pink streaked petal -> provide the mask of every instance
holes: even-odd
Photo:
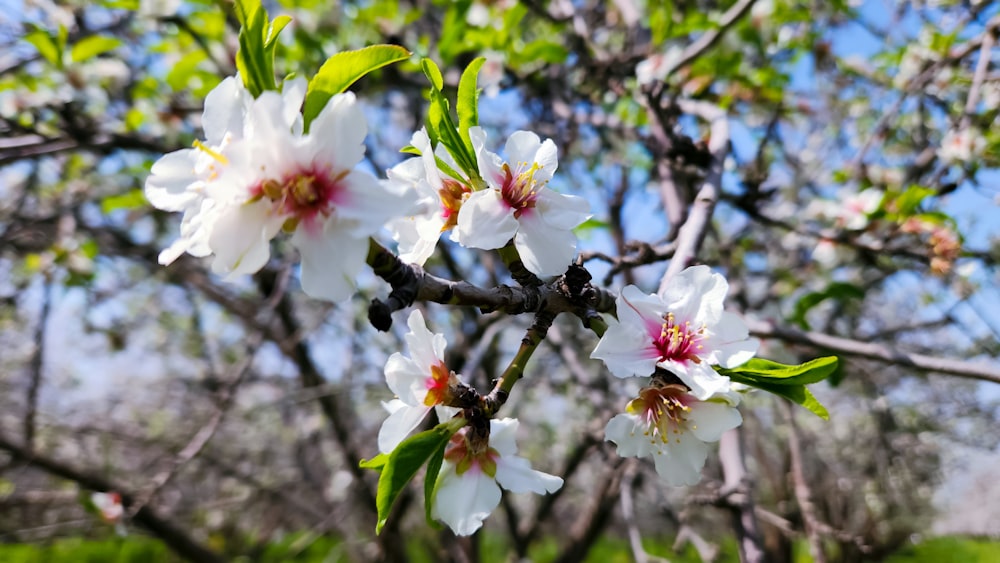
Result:
[[[609,321],[609,327],[591,354],[590,358],[602,360],[615,377],[624,378],[634,376],[644,377],[652,375],[659,357],[659,352],[650,340],[646,331],[641,328],[631,325]]]

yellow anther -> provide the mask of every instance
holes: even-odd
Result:
[[[199,140],[194,140],[193,145],[194,147],[204,152],[218,162],[224,165],[228,165],[229,163],[228,159],[223,155],[207,146]]]

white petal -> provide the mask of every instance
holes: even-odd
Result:
[[[555,229],[569,230],[574,229],[590,217],[590,204],[585,198],[562,194],[547,188],[538,191],[535,210],[546,224]]]
[[[759,341],[755,339],[750,339],[748,329],[743,318],[733,312],[723,312],[718,324],[713,328],[711,336],[705,340],[704,344],[706,353],[702,356],[711,364],[715,364],[730,368],[741,365],[753,357],[756,353],[759,346]]]
[[[529,131],[520,130],[514,132],[509,136],[505,146],[505,151],[507,159],[511,166],[512,170],[525,170],[531,167],[535,160],[542,143],[538,135]]]
[[[431,332],[427,327],[421,311],[414,309],[408,317],[407,322],[410,332],[405,335],[410,355],[417,364],[424,368],[426,374],[430,374],[430,366],[443,360],[446,341],[443,335]]]
[[[341,181],[344,190],[342,202],[337,203],[336,213],[342,218],[355,220],[351,233],[357,237],[367,237],[376,233],[392,218],[409,215],[414,211],[416,202],[416,193],[411,191],[402,194],[389,192],[373,175],[359,170],[352,170]]]
[[[693,404],[687,418],[687,428],[695,437],[704,442],[718,442],[724,432],[737,427],[742,423],[742,417],[738,410],[726,404],[712,401],[706,401]]]
[[[405,405],[417,406],[422,404],[426,393],[426,381],[429,376],[428,367],[420,364],[398,352],[390,356],[385,365],[384,372],[388,387]],[[418,392],[422,388],[422,393]]]
[[[146,179],[144,193],[146,197],[154,207],[167,211],[182,211],[199,200],[203,195],[196,184],[202,182],[195,171],[196,159],[196,151],[192,149],[182,149],[164,155],[153,164],[150,176]]]
[[[724,277],[711,271],[708,266],[699,265],[687,268],[670,279],[660,296],[679,322],[689,322],[693,325],[706,325],[710,327],[717,323],[722,313],[724,300],[729,287]]]
[[[394,412],[383,422],[378,435],[378,447],[380,452],[385,453],[393,451],[413,430],[417,428],[430,410],[427,406],[404,406]]]
[[[515,440],[516,432],[519,426],[519,420],[512,418],[504,418],[490,420],[490,435],[489,442],[490,446],[498,452],[501,457],[515,455],[517,451],[516,441]]]
[[[617,446],[617,454],[622,457],[643,457],[649,453],[649,438],[643,434],[644,429],[640,428],[638,418],[634,415],[626,413],[621,413],[612,418],[605,427],[605,440],[614,442]]]
[[[207,144],[214,148],[221,146],[227,134],[240,138],[243,134],[243,120],[251,99],[248,91],[244,88],[241,80],[236,77],[227,77],[206,96],[202,120],[202,126],[204,130]]]
[[[309,155],[315,162],[321,162],[329,166],[334,170],[350,170],[361,161],[365,151],[364,140],[367,133],[367,123],[362,109],[351,92],[333,95],[310,125],[310,130],[307,136]]]
[[[518,222],[514,217],[513,210],[505,204],[499,191],[491,189],[475,192],[464,202],[459,212],[457,226],[453,234],[453,239],[464,246],[489,250],[503,247],[517,232]]]
[[[654,337],[660,333],[664,317],[668,311],[667,306],[657,294],[646,294],[633,285],[629,285],[622,289],[616,302],[616,311],[619,321],[624,324],[628,324],[644,330],[650,343]]]
[[[460,476],[456,475],[454,466],[446,462],[442,469],[437,486],[431,515],[448,525],[456,535],[463,536],[471,535],[481,527],[483,520],[499,505],[501,494],[500,489],[496,482],[476,467],[470,469]]]
[[[572,231],[554,229],[545,224],[539,217],[537,213],[530,213],[521,216],[518,220],[519,227],[513,240],[524,265],[531,272],[541,277],[553,276],[563,274],[576,256],[576,237]]]
[[[308,83],[304,77],[299,76],[287,81],[282,84],[282,89],[281,93],[283,106],[282,109],[282,116],[285,122],[295,135],[301,135],[301,109],[306,93]]]
[[[617,323],[611,319],[607,330],[589,357],[604,361],[610,371],[617,377],[623,378],[634,376],[646,377],[653,374],[660,354],[653,345],[645,330],[630,324]]]
[[[469,129],[469,134],[477,159],[480,174],[492,188],[500,189],[504,180],[505,174],[502,168],[503,162],[499,156],[492,152],[488,151],[485,147],[486,134],[480,126],[474,126]]]
[[[209,244],[215,256],[212,266],[213,272],[226,274],[230,277],[256,272],[265,265],[270,256],[269,241],[281,227],[281,218],[271,217],[269,203],[262,200],[252,203],[232,206],[220,214],[213,227],[209,240]]]
[[[683,364],[669,360],[660,363],[659,365],[677,375],[691,390],[691,394],[700,400],[706,400],[716,394],[724,394],[730,390],[731,383],[730,378],[719,374],[705,362],[698,363],[688,362]]]
[[[310,296],[335,302],[341,301],[350,297],[356,289],[355,281],[365,264],[368,247],[367,241],[352,235],[354,229],[351,222],[337,220],[336,216],[331,216],[324,224],[321,233],[309,234],[304,228],[297,228],[291,240],[301,253],[301,282],[303,291]]]
[[[502,487],[515,493],[532,492],[539,494],[551,493],[557,491],[563,484],[562,478],[532,469],[528,460],[517,456],[501,456],[497,461],[496,480]]]
[[[701,471],[708,454],[708,446],[689,433],[685,432],[679,435],[676,441],[671,442],[668,449],[664,450],[662,454],[653,456],[656,470],[661,479],[671,486],[696,485],[701,479]]]

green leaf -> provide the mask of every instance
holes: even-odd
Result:
[[[427,468],[425,473],[424,486],[425,516],[426,521],[432,526],[436,525],[432,517],[432,509],[437,480],[444,458],[445,449],[447,441],[442,446],[438,448],[430,458],[427,464]]]
[[[394,45],[373,45],[362,49],[337,53],[328,59],[309,83],[303,113],[306,129],[334,95],[346,91],[349,86],[368,73],[393,63],[408,59],[412,55],[407,49]]]
[[[61,53],[53,37],[48,33],[41,29],[36,29],[25,35],[24,40],[32,44],[36,48],[40,55],[50,63],[58,68],[62,68],[62,60]]]
[[[480,69],[486,61],[486,57],[478,57],[471,62],[463,72],[459,83],[457,101],[457,109],[459,121],[459,132],[470,154],[476,154],[469,135],[469,128],[478,125],[478,99],[479,91],[477,87],[477,80]]]
[[[754,385],[761,389],[790,400],[795,403],[800,405],[825,420],[829,420],[829,412],[804,385],[771,385],[760,383]]]
[[[381,453],[371,459],[367,460],[362,460],[358,463],[361,468],[370,469],[381,471],[382,469],[389,459],[389,454]]]
[[[420,63],[423,71],[430,81],[434,89],[441,91],[443,88],[443,77],[439,68],[430,58],[423,58]]]
[[[120,209],[135,209],[147,207],[147,201],[141,189],[134,189],[122,194],[115,195],[105,198],[101,201],[101,208],[103,213],[107,214]]]
[[[826,300],[831,299],[842,301],[853,299],[863,299],[865,294],[864,290],[857,286],[852,284],[841,282],[833,282],[822,291],[810,293],[804,296],[797,301],[794,307],[794,311],[790,318],[791,321],[796,323],[805,330],[811,330],[806,317],[807,313],[817,305]]]
[[[242,28],[243,27],[247,27],[254,13],[261,8],[261,4],[259,0],[236,0],[235,7],[236,16]]]
[[[759,387],[758,383],[781,386],[801,385],[819,382],[832,374],[837,369],[838,361],[837,356],[826,356],[801,364],[792,366],[760,358],[754,358],[743,365],[733,369],[716,368],[718,372],[729,377],[735,381]]]
[[[923,200],[930,196],[934,195],[936,191],[930,188],[916,185],[911,185],[901,194],[895,200],[896,211],[902,216],[908,216],[916,212]]]
[[[444,423],[428,431],[419,433],[405,440],[391,453],[383,466],[379,480],[376,501],[378,516],[376,531],[377,535],[385,525],[394,502],[423,465],[427,463],[441,451],[443,456],[443,451],[452,435],[457,431],[455,424]]]
[[[110,36],[94,35],[82,39],[72,46],[70,53],[70,59],[74,62],[81,62],[117,48],[123,44],[121,40]]]

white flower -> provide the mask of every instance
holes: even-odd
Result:
[[[425,131],[421,129],[413,134],[410,144],[421,152],[421,156],[408,159],[387,171],[388,178],[397,184],[414,191],[419,198],[417,204],[421,211],[419,214],[395,220],[390,225],[394,238],[399,244],[399,258],[405,262],[423,265],[433,252],[442,232],[452,229],[456,225],[460,208],[466,194],[471,192],[467,179],[458,180],[441,174],[438,168],[436,158],[440,159],[454,170],[460,169],[442,144],[436,152],[432,150],[430,141]]]
[[[458,409],[441,406],[450,396],[450,387],[453,375],[443,362],[446,343],[443,335],[429,331],[419,310],[414,310],[407,320],[410,331],[405,336],[410,357],[395,352],[388,360],[384,370],[388,386],[398,398],[385,405],[391,414],[383,423],[378,436],[379,451],[389,453],[416,428],[432,408],[437,407],[439,419],[452,417]]]
[[[838,195],[838,200],[813,200],[806,209],[806,215],[813,215],[833,221],[838,228],[850,230],[857,230],[864,229],[868,224],[870,215],[878,209],[884,195],[880,189],[870,188],[857,193],[852,190],[842,190]]]
[[[514,132],[506,143],[506,152],[509,162],[505,162],[496,154],[485,149],[485,134],[480,127],[472,127],[469,132],[477,157],[480,172],[488,185],[487,189],[473,192],[462,206],[453,239],[464,246],[489,250],[503,247],[512,237],[524,266],[539,277],[562,274],[576,255],[576,238],[572,230],[589,218],[589,204],[585,199],[558,193],[546,187],[558,164],[555,144],[549,139],[543,143],[535,133],[524,131]]]
[[[652,375],[657,366],[676,374],[689,388],[697,399],[704,400],[716,393],[726,393],[730,387],[730,378],[718,374],[711,366],[718,365],[727,368],[739,366],[754,357],[760,341],[748,338],[748,330],[743,320],[734,313],[723,311],[723,304],[729,286],[722,276],[702,265],[687,268],[672,278],[659,294],[647,295],[634,286],[625,286],[617,300],[617,321],[610,320],[608,328],[590,357],[603,360],[614,375],[620,377]]]
[[[959,131],[954,129],[949,130],[945,135],[938,151],[939,158],[950,163],[964,164],[969,163],[976,157],[980,155],[985,147],[985,138],[972,128],[966,128]]]
[[[680,385],[663,385],[644,388],[636,399],[629,403],[624,414],[615,415],[606,426],[606,439],[617,444],[617,453],[624,457],[639,457],[652,456],[656,470],[661,479],[673,486],[694,485],[700,481],[702,469],[709,451],[708,443],[719,441],[723,432],[739,426],[743,420],[738,410],[723,402],[699,400]]]
[[[96,492],[91,494],[90,499],[92,503],[98,510],[102,518],[109,523],[116,523],[124,516],[124,510],[120,494],[116,492]]]
[[[197,255],[214,254],[213,270],[230,278],[258,271],[270,257],[269,242],[281,229],[293,234],[291,240],[302,256],[301,283],[306,294],[336,302],[349,297],[367,256],[367,239],[392,217],[409,212],[412,202],[380,184],[372,175],[353,169],[363,157],[367,122],[352,93],[333,95],[304,135],[300,110],[307,86],[304,78],[285,82],[282,93],[267,91],[254,100],[247,100],[243,87],[233,83],[224,91],[218,108],[206,105],[205,124],[207,143],[196,143],[197,150],[172,152],[156,164],[146,189],[147,196],[157,208],[185,212],[181,240],[160,257],[166,263],[185,251]]]
[[[435,487],[432,516],[444,522],[459,536],[470,535],[480,528],[484,520],[499,505],[501,494],[500,487],[516,493],[531,492],[542,494],[556,492],[562,485],[564,480],[559,477],[531,469],[529,461],[516,455],[517,447],[514,439],[519,422],[515,419],[490,420],[490,432],[487,444],[477,443],[476,439],[470,439],[468,427],[461,430],[453,437],[445,452],[445,459]]]
[[[181,225],[181,237],[159,255],[159,262],[165,265],[170,264],[185,252],[200,257],[211,255],[208,239],[218,208],[217,203],[207,197],[207,185],[220,179],[232,141],[242,138],[244,118],[253,98],[238,77],[228,77],[208,94],[205,101],[202,121],[206,136],[205,142],[196,143],[197,148],[180,150],[165,155],[154,163],[145,184],[145,195],[152,205],[158,209],[184,213]]]

